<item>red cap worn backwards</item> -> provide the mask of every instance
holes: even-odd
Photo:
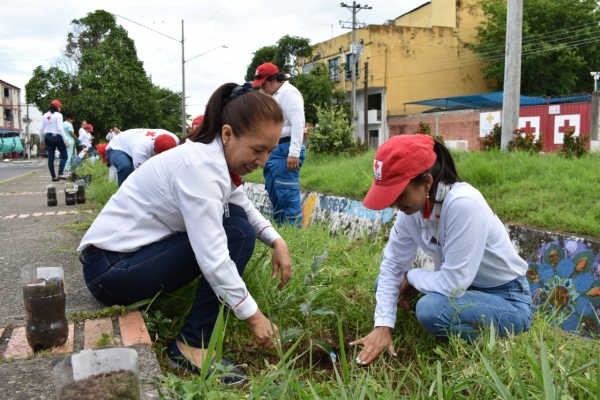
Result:
[[[427,171],[433,166],[437,158],[434,150],[434,141],[432,137],[427,135],[416,134],[394,136],[378,148],[375,157],[373,167],[374,181],[363,202],[364,207],[375,210],[380,210],[391,206],[400,195],[408,184],[410,180]]]
[[[62,105],[60,101],[58,100],[52,100],[51,103],[51,105],[62,108]]]
[[[251,86],[256,87],[262,85],[266,79],[272,75],[276,74],[280,72],[277,66],[274,64],[268,62],[262,64],[258,66],[255,72],[254,79]]]

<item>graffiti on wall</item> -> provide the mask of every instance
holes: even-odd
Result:
[[[572,240],[557,240],[542,245],[537,252],[528,261],[529,267],[527,275],[533,294],[537,289],[539,297],[536,301],[539,310],[549,315],[556,316],[556,320],[565,331],[576,332],[595,335],[600,334],[600,254],[594,254],[593,250],[583,243]]]
[[[328,223],[332,232],[353,236],[358,235],[366,231],[369,235],[378,232],[383,225],[395,219],[398,210],[388,208],[379,211],[371,210],[363,206],[361,201],[335,196],[325,195],[313,192],[301,192],[301,201],[303,214],[302,227],[308,227],[311,222],[318,221]],[[260,212],[268,218],[272,217],[272,207],[267,192],[263,184],[245,183],[244,188],[249,198]]]

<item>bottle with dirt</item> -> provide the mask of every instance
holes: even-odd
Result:
[[[77,180],[75,183],[77,187],[77,191],[76,198],[77,204],[83,204],[86,202],[85,191],[85,181],[83,180]]]
[[[66,317],[66,295],[62,265],[52,265],[37,263],[21,267],[21,278],[26,316],[26,337],[29,345],[35,352],[62,345],[68,340],[68,323]]]
[[[66,205],[75,205],[77,201],[77,192],[78,188],[76,184],[69,182],[65,184],[65,201]]]
[[[138,362],[138,355],[136,350],[131,348],[108,348],[95,350],[83,350],[76,354],[66,356],[54,366],[53,371],[57,400],[90,400],[103,399],[140,400],[140,392]]]
[[[51,184],[46,187],[47,197],[47,205],[50,206],[56,206],[58,202],[57,199],[55,186]]]

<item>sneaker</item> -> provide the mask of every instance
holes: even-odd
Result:
[[[245,375],[239,368],[225,358],[221,358],[219,363],[224,367],[222,371],[217,371],[217,378],[223,383],[227,385],[236,385],[245,381]],[[167,352],[167,357],[169,361],[171,368],[175,369],[180,368],[184,368],[193,373],[200,374],[201,370],[184,356],[179,349],[175,339],[170,346]],[[214,371],[216,362],[214,358],[212,358],[210,366],[210,370],[206,377],[209,378]]]
[[[57,178],[52,178],[52,182],[57,182],[60,180]]]
[[[58,175],[57,177],[58,179],[67,180],[69,177],[66,175]]]

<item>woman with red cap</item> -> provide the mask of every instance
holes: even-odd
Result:
[[[418,321],[430,333],[439,337],[455,336],[471,341],[478,337],[482,329],[493,325],[500,336],[518,334],[529,329],[534,311],[528,282],[525,276],[527,264],[517,253],[502,222],[475,188],[460,180],[451,155],[444,145],[427,135],[400,135],[390,139],[378,149],[374,162],[374,181],[362,205],[377,211],[393,205],[400,210],[386,246],[376,286],[375,328],[370,334],[350,344],[363,346],[356,359],[359,364],[368,365],[384,350],[395,356],[392,333],[396,320],[397,305],[410,311],[409,300],[415,291],[425,294],[417,301],[415,310]],[[418,247],[431,256],[436,267],[434,271],[421,268],[410,269]]]
[[[184,144],[149,159],[129,177],[111,198],[84,236],[79,247],[84,278],[93,296],[106,305],[125,305],[152,298],[158,293],[171,293],[201,276],[193,304],[189,310],[180,333],[166,353],[171,364],[198,373],[205,357],[212,358],[207,349],[222,302],[227,304],[238,318],[247,322],[259,345],[271,350],[279,338],[278,327],[263,314],[242,279],[242,274],[254,251],[256,238],[272,248],[273,280],[281,273],[280,288],[291,278],[291,258],[285,241],[253,205],[241,186],[241,177],[264,165],[278,142],[283,122],[282,110],[271,96],[252,90],[250,83],[241,86],[231,83],[221,86],[209,99],[201,126],[191,132]],[[233,367],[221,381],[232,384],[244,381],[243,372]],[[231,366],[226,359],[212,361]]]
[[[43,115],[39,132],[40,136],[43,140],[47,149],[48,159],[48,167],[53,181],[57,181],[60,179],[67,179],[67,176],[63,174],[68,158],[68,151],[67,153],[68,141],[64,132],[63,121],[63,117],[60,112],[62,105],[59,100],[53,100],[47,112]],[[60,154],[60,160],[57,178],[54,165],[55,155],[57,148]]]

